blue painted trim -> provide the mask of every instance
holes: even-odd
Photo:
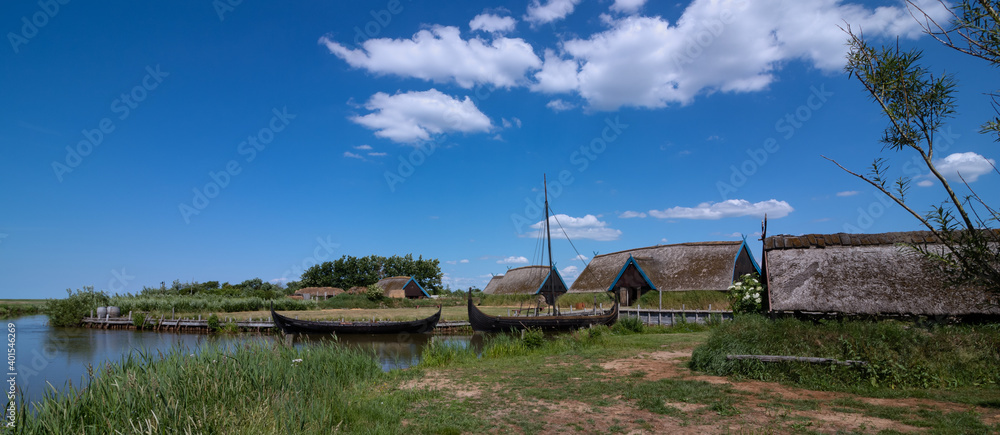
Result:
[[[740,254],[745,249],[749,256],[751,260],[752,264],[757,272],[758,276],[762,275],[761,269],[754,257],[746,241],[746,235],[743,235],[743,239],[739,252],[738,250],[736,256],[734,259],[734,264],[733,269],[735,270],[736,261],[737,261]]]
[[[409,280],[404,286],[404,290],[407,285],[411,282],[415,283],[424,295],[428,298],[430,298],[430,296],[418,282],[411,276]]]
[[[658,290],[645,273],[641,267],[634,259],[630,253],[629,258],[620,270],[618,274],[607,291],[612,292],[614,291],[615,285],[620,279],[624,272],[630,264],[634,265],[646,283],[650,286],[652,290]]]
[[[541,294],[542,288],[547,281],[550,277],[553,271],[555,271],[556,276],[562,284],[564,289],[568,292],[568,287],[563,279],[559,273],[558,270],[553,267],[546,276],[545,280],[541,283],[534,294]],[[555,292],[558,293],[565,293],[563,292]]]

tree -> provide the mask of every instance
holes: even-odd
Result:
[[[362,287],[375,283],[383,278],[394,276],[413,276],[416,281],[428,291],[433,291],[441,288],[442,273],[437,259],[424,260],[421,255],[417,260],[413,260],[412,253],[405,256],[384,257],[373,255],[363,257],[343,256],[337,260],[316,265],[309,268],[301,275],[300,282],[302,287],[321,287],[326,286],[343,288]]]
[[[912,179],[902,176],[891,182],[888,177],[889,164],[886,159],[876,157],[867,176],[852,172],[832,159],[822,156],[845,171],[867,182],[897,203],[917,219],[940,240],[947,250],[941,251],[915,245],[914,249],[933,261],[955,284],[972,284],[1000,294],[1000,232],[989,228],[1000,221],[1000,212],[988,204],[961,178],[969,193],[960,197],[933,162],[935,146],[941,140],[951,140],[944,132],[945,122],[955,115],[955,77],[949,74],[935,75],[921,64],[922,53],[918,50],[902,51],[898,45],[875,48],[848,27],[850,51],[847,56],[846,72],[861,83],[873,101],[879,105],[888,122],[880,141],[885,149],[916,152],[931,174],[944,188],[948,199],[923,216],[906,204],[906,195]],[[1000,0],[964,0],[949,11],[952,17],[949,24],[941,24],[913,2],[908,3],[926,32],[942,43],[963,53],[985,60],[995,66],[1000,66]],[[1000,116],[995,116],[982,125],[982,134],[996,135],[995,141],[1000,141]],[[996,92],[992,94],[994,108],[998,108]]]

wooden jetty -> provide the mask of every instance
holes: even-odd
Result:
[[[678,323],[691,323],[704,324],[713,321],[722,321],[733,320],[733,312],[726,310],[697,310],[683,309],[679,310],[673,309],[643,309],[642,307],[628,308],[622,308],[619,309],[620,317],[637,317],[644,323],[648,325],[657,325],[672,326]]]
[[[209,332],[208,321],[201,316],[197,318],[169,317],[162,316],[158,318],[146,317],[144,323],[144,329],[161,331]],[[127,316],[115,317],[106,316],[101,318],[95,316],[83,317],[82,326],[90,328],[103,329],[137,329],[131,311]],[[262,332],[267,331],[276,327],[270,317],[258,319],[238,320],[228,317],[219,316],[220,325],[232,323],[241,331]],[[468,321],[442,321],[437,324],[436,331],[443,332],[458,332],[470,326]]]

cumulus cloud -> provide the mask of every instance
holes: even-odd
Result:
[[[468,259],[463,259],[459,261],[459,263],[464,264],[466,264],[470,262]]]
[[[387,155],[387,153],[385,152],[369,152],[368,154],[369,156],[378,157],[382,157]]]
[[[373,113],[349,118],[353,121],[375,131],[375,135],[402,143],[411,143],[430,139],[431,135],[447,132],[460,132],[464,133],[487,132],[491,130],[493,124],[475,105],[468,96],[460,100],[444,94],[434,89],[428,91],[399,93],[391,96],[381,92],[374,94],[364,106]]]
[[[503,259],[497,261],[497,264],[526,264],[530,261],[526,257],[522,256],[510,256]]]
[[[620,230],[609,228],[606,222],[601,221],[595,216],[589,214],[579,218],[573,217],[563,214],[558,214],[549,217],[549,223],[552,235],[557,236],[562,236],[564,230],[570,240],[589,239],[599,241],[608,241],[617,240],[622,233]],[[544,229],[544,220],[530,226],[537,231],[522,235],[522,237],[539,237]]]
[[[575,7],[582,0],[548,0],[543,6],[539,0],[533,0],[528,7],[524,19],[534,24],[543,24],[563,19],[574,11]]]
[[[835,0],[761,0],[749,2],[733,2],[710,0],[694,0],[674,24],[660,17],[629,16],[618,19],[605,17],[608,29],[585,38],[572,39],[563,43],[564,59],[577,61],[580,66],[576,91],[597,110],[615,110],[623,106],[658,108],[671,103],[689,104],[697,95],[715,92],[752,92],[764,89],[773,82],[776,69],[788,61],[803,60],[824,71],[834,72],[842,68],[846,51],[844,33],[839,27],[847,23],[865,30],[865,37],[896,36],[915,38],[921,34],[921,29],[903,6],[889,6],[872,9],[858,4],[848,4]],[[945,18],[946,11],[932,2],[923,6],[935,18]]]
[[[642,212],[630,211],[626,211],[619,215],[619,218],[625,218],[623,219],[632,218],[643,218],[647,217],[647,214]]]
[[[578,72],[579,74],[579,65],[577,61],[572,59],[564,59],[558,56],[554,50],[546,49],[544,53],[544,61],[539,71],[534,74],[534,78],[536,82],[529,86],[531,90],[546,93],[564,93],[577,89],[579,85]]]
[[[579,276],[580,272],[579,267],[570,265],[560,270],[561,276],[565,279],[574,279]]]
[[[841,197],[845,197],[857,195],[860,192],[856,191],[841,191],[843,192],[838,192],[837,191],[836,196]]]
[[[348,158],[363,159],[363,156],[347,151],[345,151],[343,155],[343,156]]]
[[[586,256],[582,254],[578,254],[577,256],[572,259],[574,260],[578,260],[587,261],[589,258]]]
[[[765,213],[771,218],[780,218],[786,216],[794,210],[787,202],[774,199],[755,203],[740,199],[732,199],[718,203],[704,202],[695,207],[675,207],[664,210],[651,210],[648,215],[662,219],[672,218],[677,219],[705,219],[712,220],[724,218],[748,216],[763,217]]]
[[[360,150],[370,150],[374,149],[369,145],[365,144],[364,145],[356,146],[352,147],[355,149]]]
[[[483,13],[473,18],[469,23],[470,29],[474,31],[479,30],[489,32],[508,32],[514,30],[517,21],[513,18],[508,16],[503,17],[488,13]]]
[[[942,159],[934,161],[934,165],[938,170],[946,179],[954,181],[960,181],[963,177],[966,182],[971,183],[977,181],[980,176],[993,171],[996,161],[992,159],[988,159],[974,152],[966,152],[964,153],[954,153]]]
[[[547,107],[555,112],[559,112],[563,111],[570,110],[576,107],[574,104],[566,102],[561,99],[556,99],[547,103],[546,106]]]
[[[639,11],[646,2],[646,0],[615,0],[613,5],[609,8],[613,11],[625,13],[635,13]]]
[[[541,68],[541,61],[535,54],[530,44],[518,38],[497,37],[489,41],[480,38],[462,39],[458,28],[450,26],[435,26],[427,30],[421,30],[410,39],[370,39],[364,42],[361,49],[351,49],[325,36],[319,40],[331,53],[344,60],[353,67],[362,68],[377,74],[391,74],[403,77],[410,77],[439,82],[454,82],[463,87],[470,88],[477,84],[487,84],[507,88],[526,82],[525,75],[527,71]]]
[[[930,180],[926,179],[918,182],[917,185],[920,187],[930,187],[934,185],[934,182]]]

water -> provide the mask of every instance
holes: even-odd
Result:
[[[207,345],[232,346],[251,340],[273,341],[282,338],[277,335],[240,334],[234,335],[210,335],[193,333],[75,328],[57,328],[49,326],[46,315],[20,317],[3,321],[4,325],[14,324],[15,330],[16,386],[25,404],[40,400],[46,391],[65,389],[68,385],[85,386],[89,366],[96,371],[105,364],[118,362],[131,352],[166,353],[177,347],[194,353]],[[435,336],[424,334],[402,334],[398,335],[342,335],[337,338],[340,344],[374,350],[383,370],[406,368],[419,363],[422,349],[432,341],[447,341],[463,346],[474,345],[472,336]],[[297,340],[294,346],[301,346],[304,341],[316,341],[327,337],[309,335],[308,340]]]

